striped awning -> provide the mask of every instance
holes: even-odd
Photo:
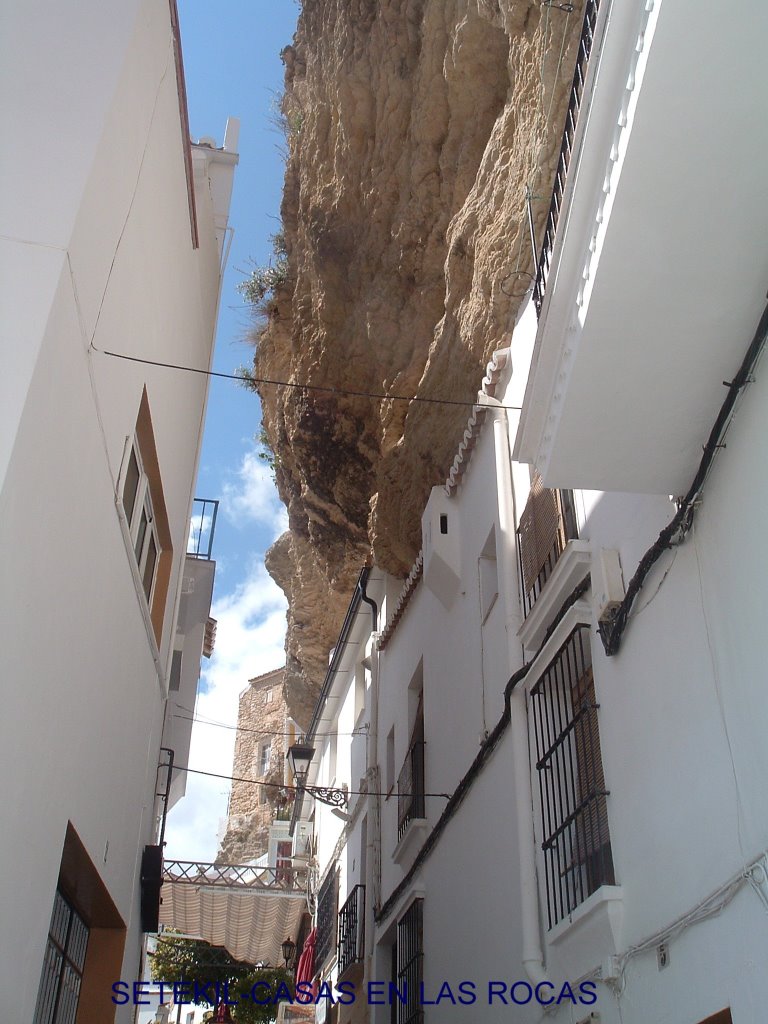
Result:
[[[254,869],[254,867],[176,862],[166,862],[164,866],[160,913],[160,923],[189,936],[197,936],[215,946],[224,946],[235,959],[253,963],[264,962],[274,966],[282,964],[281,943],[288,937],[295,941],[306,904],[304,889],[294,877],[275,878],[275,871]]]

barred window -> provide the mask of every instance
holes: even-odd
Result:
[[[550,928],[559,922],[602,885],[615,883],[607,814],[607,790],[603,772],[591,655],[589,627],[583,624],[576,627],[530,692],[530,711],[535,741],[548,918]]]
[[[553,490],[544,488],[540,477],[536,474],[533,479],[529,496],[517,529],[517,541],[521,591],[524,615],[528,616],[551,574],[568,541],[577,538],[578,534],[572,490]]]
[[[61,892],[57,889],[50,925],[33,1024],[74,1024],[76,1016],[90,930]]]
[[[338,882],[338,870],[332,869],[321,886],[318,896],[317,915],[316,966],[320,969],[336,947],[337,936]]]
[[[397,931],[397,989],[400,994],[397,1004],[397,1024],[421,1024],[424,1019],[420,998],[423,979],[423,899],[416,899],[398,922]]]
[[[398,777],[398,841],[403,837],[411,820],[425,818],[425,786],[423,693],[419,697],[415,722],[408,751]]]

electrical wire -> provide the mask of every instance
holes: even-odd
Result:
[[[313,788],[336,789],[341,790],[341,787],[300,786],[221,774],[173,764],[173,771],[179,771],[231,781],[251,784],[273,789],[282,790],[286,792],[306,792],[311,794]],[[451,794],[439,792],[426,792],[424,793],[400,793],[399,796],[412,796],[442,798],[447,800],[451,798]],[[366,790],[351,790],[343,790],[350,796],[381,796],[386,797],[391,794],[384,792],[373,792]]]
[[[369,398],[386,401],[419,402],[438,405],[447,405],[468,408],[484,408],[483,402],[412,395],[395,395],[382,392],[365,391],[331,386],[326,386],[280,380],[269,378],[232,374],[177,364],[99,349],[93,344],[92,349],[99,354],[140,364],[195,373],[205,376],[231,380],[241,383],[290,388],[342,396]],[[521,411],[521,406],[496,405],[492,407],[514,411]]]
[[[227,729],[232,731],[248,733],[256,735],[275,737],[284,737],[291,738],[298,735],[298,733],[252,729],[248,727],[231,725],[197,716],[190,716],[174,713],[172,717],[200,724]],[[343,736],[358,736],[367,734],[367,728],[348,732],[335,732],[334,735]],[[317,734],[316,738],[326,738],[332,734]]]

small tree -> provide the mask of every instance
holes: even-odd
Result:
[[[287,248],[284,233],[280,231],[270,237],[273,253],[273,257],[266,266],[258,265],[251,270],[246,279],[237,285],[237,289],[247,303],[254,307],[257,313],[268,314],[276,292],[282,286],[287,283],[289,269]]]
[[[158,937],[157,946],[152,958],[151,970],[153,980],[169,984],[184,983],[193,986],[197,983],[200,992],[209,994],[203,1001],[208,1005],[214,1005],[217,984],[223,997],[223,987],[226,982],[230,1001],[238,1004],[231,1007],[233,1018],[240,1024],[268,1024],[276,1019],[277,1005],[268,1000],[268,992],[275,993],[281,984],[287,985],[289,992],[293,991],[291,978],[283,968],[259,967],[235,959],[222,947],[215,947],[202,941],[178,938],[167,932],[162,937]],[[257,983],[261,985],[259,992],[263,1004],[249,998],[253,988]]]

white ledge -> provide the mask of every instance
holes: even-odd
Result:
[[[419,845],[423,842],[426,837],[427,831],[427,820],[423,818],[414,818],[408,824],[402,837],[398,842],[393,852],[393,859],[395,863],[400,864]]]
[[[562,604],[580,581],[589,573],[591,564],[591,546],[589,542],[580,540],[569,540],[535,603],[517,634],[525,648],[531,651],[538,650],[550,626]]]
[[[580,978],[597,968],[607,959],[615,955],[621,947],[621,928],[623,920],[623,891],[620,885],[603,885],[594,892],[567,917],[552,928],[547,935],[548,946],[552,947],[564,976],[573,979]]]

